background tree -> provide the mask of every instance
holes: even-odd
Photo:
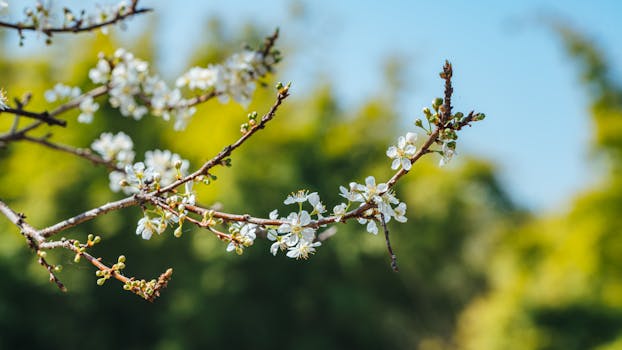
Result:
[[[591,114],[594,127],[592,162],[602,169],[604,174],[600,184],[578,195],[567,212],[560,214],[538,216],[504,234],[486,271],[491,290],[472,301],[462,316],[459,337],[462,346],[467,349],[616,349],[622,348],[622,286],[620,279],[622,264],[622,228],[619,216],[622,206],[622,185],[620,171],[622,164],[622,144],[620,136],[622,129],[622,87],[613,75],[609,65],[603,55],[587,37],[562,24],[556,27],[569,52],[576,60],[581,71],[581,76],[591,100]]]

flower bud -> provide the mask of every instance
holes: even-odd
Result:
[[[174,231],[174,237],[179,238],[182,236],[182,230],[180,225],[179,227],[177,227]]]

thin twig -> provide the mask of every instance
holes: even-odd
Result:
[[[0,21],[0,27],[3,27],[11,29],[18,30],[20,33],[26,31],[38,31],[44,33],[49,37],[53,34],[62,33],[76,33],[92,31],[107,26],[112,25],[127,18],[140,14],[150,12],[153,10],[149,8],[145,8],[137,9],[133,7],[130,12],[123,14],[117,13],[115,17],[103,22],[84,26],[82,26],[83,20],[78,20],[74,26],[68,26],[45,28],[39,28],[33,25],[26,26],[20,23],[13,23],[2,21]]]
[[[0,111],[0,113],[5,113],[17,115],[33,119],[37,119],[46,123],[50,125],[66,126],[67,122],[63,120],[56,119],[49,113],[47,111],[38,113],[36,112],[32,112],[20,109],[16,109],[8,107]]]
[[[399,269],[397,263],[397,257],[393,251],[390,241],[389,236],[389,231],[386,224],[386,220],[384,216],[384,214],[381,215],[381,219],[380,221],[384,231],[386,244],[389,255],[391,259],[391,267],[394,272],[399,272]]]
[[[58,288],[63,292],[67,292],[67,288],[64,285],[58,278],[55,274],[54,270],[55,266],[52,265],[47,262],[43,256],[39,253],[38,263],[44,267],[48,272],[49,274],[49,278],[50,282],[55,283]]]
[[[96,165],[102,165],[111,170],[115,171],[124,172],[124,169],[118,166],[112,161],[107,161],[101,157],[93,153],[91,150],[87,149],[74,148],[69,146],[53,143],[48,141],[46,137],[38,138],[33,137],[26,135],[22,135],[21,138],[22,139],[38,144],[42,145],[49,148],[72,154],[90,161],[91,162]]]

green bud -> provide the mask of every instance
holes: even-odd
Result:
[[[443,104],[443,98],[435,98],[432,103],[432,105],[435,110]]]
[[[94,239],[94,235],[93,234],[89,234],[87,237],[88,242],[89,241],[92,241]]]
[[[120,262],[116,264],[117,268],[117,270],[122,270],[127,266],[122,262]]]
[[[38,251],[37,254],[39,257],[44,258],[47,256],[47,252],[43,251]]]
[[[182,161],[180,160],[176,160],[174,164],[175,168],[178,170],[180,169],[182,165]]]
[[[456,112],[458,113],[454,114],[454,118],[459,120],[463,118],[464,114],[461,112]]]
[[[118,257],[118,262],[120,263],[124,263],[126,261],[126,257],[123,255],[122,255]]]
[[[278,82],[276,85],[276,89],[279,90],[283,89],[284,86],[282,82]]]
[[[81,258],[81,254],[76,254],[74,258],[74,263],[79,263]]]
[[[106,279],[104,278],[99,278],[101,279],[97,279],[97,285],[101,286],[105,283]]]
[[[124,290],[128,290],[128,291],[132,289],[132,286],[129,284],[124,284],[123,288]]]
[[[95,244],[100,243],[101,241],[101,237],[99,236],[95,236],[93,242]]]
[[[105,273],[101,270],[96,270],[95,275],[98,277],[102,277],[104,274]]]
[[[486,116],[485,115],[484,113],[478,113],[473,116],[473,120],[475,121],[479,121],[484,120]]]
[[[428,107],[424,107],[422,111],[426,117],[430,117],[431,116],[431,112],[429,108]]]
[[[180,238],[182,235],[182,227],[180,226],[178,227],[174,230],[174,235],[176,238]]]
[[[54,266],[54,271],[57,272],[61,272],[63,268],[63,266],[61,265],[58,265]]]
[[[417,119],[415,120],[415,124],[418,128],[419,127],[423,128],[423,124],[421,119]]]

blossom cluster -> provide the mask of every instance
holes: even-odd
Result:
[[[361,184],[353,182],[349,184],[349,188],[340,185],[340,195],[348,200],[348,203],[342,203],[334,207],[333,214],[339,219],[343,218],[351,204],[359,202],[361,206],[369,204],[371,207],[363,212],[362,217],[357,218],[358,222],[366,226],[367,231],[374,234],[378,233],[377,221],[387,223],[393,218],[397,221],[402,223],[408,221],[405,216],[406,208],[406,204],[398,200],[395,196],[394,192],[389,189],[388,185],[384,183],[376,184],[376,179],[372,176],[368,176],[365,180],[365,184]]]
[[[193,100],[184,98],[180,89],[186,87],[194,93],[214,94],[224,104],[231,98],[245,106],[250,100],[255,88],[255,81],[267,74],[278,60],[277,51],[265,55],[261,52],[248,50],[233,55],[221,65],[211,65],[206,68],[194,67],[177,79],[175,88],[169,87],[166,82],[150,72],[149,64],[123,49],[118,49],[111,58],[101,54],[95,67],[89,71],[89,77],[93,83],[109,86],[110,105],[120,110],[121,114],[139,120],[148,112],[167,121],[174,119],[174,130],[184,130],[196,110]]]
[[[226,249],[227,252],[234,251],[241,256],[245,247],[251,246],[256,238],[256,231],[260,228],[256,225],[251,223],[243,223],[235,222],[229,226],[230,237],[230,241]]]
[[[193,67],[176,80],[176,87],[187,87],[192,90],[211,91],[217,95],[219,100],[223,103],[227,103],[230,97],[245,107],[249,104],[253,93],[255,89],[255,80],[265,75],[271,70],[271,66],[276,63],[276,58],[273,54],[265,56],[260,52],[248,50],[230,56],[222,65],[210,65],[206,68],[198,67]]]
[[[316,240],[316,229],[309,226],[312,222],[312,215],[316,215],[318,219],[322,219],[322,214],[326,212],[325,206],[323,205],[317,192],[310,193],[307,191],[299,191],[288,196],[284,202],[287,205],[298,205],[298,211],[290,213],[287,217],[278,219],[278,211],[274,210],[269,215],[270,219],[284,222],[276,228],[269,228],[267,236],[269,240],[274,241],[270,248],[270,252],[275,256],[279,250],[286,251],[286,257],[298,259],[302,258],[307,259],[309,255],[315,253],[316,248],[322,244]],[[305,202],[309,204],[312,208],[311,212],[302,209]]]
[[[109,175],[110,187],[115,193],[121,190],[126,194],[133,194],[145,190],[151,190],[161,186],[165,186],[186,175],[190,163],[169,150],[152,150],[146,152],[144,162],[133,163],[135,155],[131,138],[122,132],[116,134],[104,133],[92,143],[91,148],[106,161],[113,162],[119,168],[125,171],[112,171]]]
[[[45,91],[44,96],[47,102],[53,103],[53,102],[71,99],[81,98],[79,105],[80,113],[77,119],[79,123],[91,123],[95,112],[99,109],[99,104],[94,101],[93,97],[89,95],[85,95],[81,97],[82,93],[81,89],[78,87],[72,87],[58,82],[53,88]]]

